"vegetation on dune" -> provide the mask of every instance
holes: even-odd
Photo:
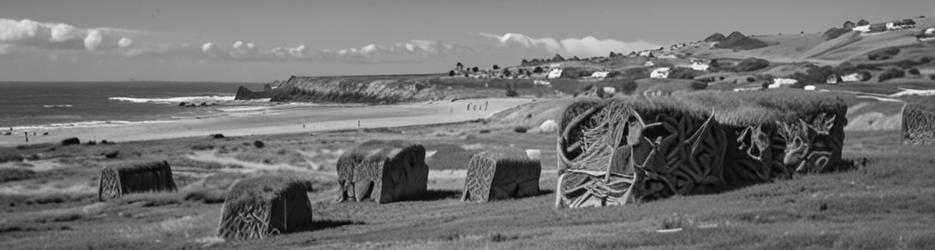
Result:
[[[899,48],[883,48],[885,49],[881,49],[870,52],[867,56],[869,60],[873,61],[880,60],[886,60],[891,58],[897,55],[901,52]]]
[[[723,49],[744,50],[750,50],[769,46],[768,44],[760,40],[748,37],[739,32],[735,31],[728,36],[724,39],[718,42],[714,47]]]
[[[883,73],[879,75],[878,80],[880,82],[885,82],[892,79],[901,78],[905,77],[905,73],[903,70],[895,69],[890,69],[883,72]]]
[[[758,70],[765,68],[769,66],[769,61],[763,59],[757,58],[746,58],[738,63],[736,66],[732,67],[732,71],[737,72],[746,72]]]

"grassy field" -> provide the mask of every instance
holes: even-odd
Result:
[[[429,126],[328,132],[324,133],[238,137],[219,139],[193,138],[100,145],[57,146],[47,145],[0,149],[6,154],[23,155],[28,161],[0,163],[4,176],[17,176],[0,181],[0,249],[73,248],[102,249],[114,248],[155,249],[199,248],[245,249],[320,248],[455,249],[491,248],[496,249],[534,248],[539,249],[651,248],[672,249],[886,249],[932,249],[935,245],[935,190],[934,147],[901,146],[898,131],[848,132],[843,157],[867,163],[856,171],[803,177],[745,188],[721,194],[678,197],[628,206],[569,210],[552,208],[555,181],[555,134],[517,133],[512,128],[550,118],[550,107],[568,105],[561,102],[544,101],[507,112],[493,121]],[[386,204],[360,203],[331,203],[336,195],[334,162],[341,152],[366,139],[406,139],[422,143],[432,155],[426,160],[430,167],[429,194],[422,200]],[[236,179],[263,173],[286,173],[312,181],[313,191],[308,193],[318,225],[313,230],[246,242],[225,242],[215,236],[224,193]],[[542,194],[531,198],[482,204],[459,202],[466,162],[473,153],[496,146],[541,150],[543,155]],[[180,192],[129,195],[115,201],[97,202],[97,180],[101,165],[144,158],[170,160]],[[120,152],[116,160],[99,156],[114,149]],[[882,111],[888,107],[864,106],[860,112]],[[659,229],[682,228],[679,232],[659,233]],[[255,141],[265,142],[258,148]]]

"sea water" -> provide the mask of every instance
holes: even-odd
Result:
[[[258,83],[169,82],[132,81],[130,82],[0,82],[0,132],[14,128],[18,130],[39,130],[60,127],[105,126],[115,126],[132,123],[160,122],[185,117],[190,117],[217,111],[211,107],[188,108],[179,106],[180,101],[199,104],[232,101],[238,86],[245,86],[252,89],[262,89],[262,84]]]

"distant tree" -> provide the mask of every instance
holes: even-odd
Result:
[[[531,74],[531,72],[527,70],[526,72],[525,70],[525,73],[527,77],[531,77],[532,72]]]
[[[693,81],[690,85],[691,88],[697,90],[702,90],[707,88],[708,84],[704,82],[700,81]]]
[[[920,75],[921,72],[917,68],[913,68],[906,71],[906,72],[912,75]]]
[[[526,65],[530,62],[527,61],[529,60],[523,59],[521,63],[521,65]]]
[[[507,68],[503,68],[502,74],[507,77],[511,76],[512,72]]]
[[[610,52],[608,57],[611,58],[616,56],[614,52],[610,51],[612,52]]]
[[[460,62],[459,61],[456,65],[456,69],[459,71],[463,71],[464,65]]]
[[[859,26],[869,25],[870,23],[870,22],[864,19],[862,19],[858,21],[856,25]]]
[[[492,67],[492,69],[497,70],[501,68],[497,65],[495,63]]]
[[[561,56],[562,55],[557,54],[552,58],[552,61],[559,62],[566,60]]]
[[[454,70],[450,70],[449,72],[449,76],[455,76],[455,74],[456,74]]]
[[[536,73],[544,73],[544,69],[541,67],[536,66],[538,67],[534,68],[533,72]]]
[[[513,84],[507,83],[505,87],[507,97],[513,97],[518,96],[518,94],[517,92],[512,85]]]
[[[479,72],[479,68],[476,66],[475,65],[472,69],[473,72],[475,73]]]
[[[637,90],[638,86],[638,85],[635,81],[631,80],[617,80],[614,85],[617,87],[617,91],[626,94],[631,94]]]
[[[905,77],[905,72],[901,70],[895,69],[891,69],[882,73],[879,77],[879,82],[884,82],[891,79]]]
[[[575,56],[572,56],[574,57],[570,59],[573,61],[579,61],[580,60],[579,57]]]
[[[850,21],[847,21],[843,24],[842,28],[845,29],[852,29],[857,26],[856,25],[854,22]]]

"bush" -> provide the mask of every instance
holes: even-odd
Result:
[[[703,90],[707,88],[708,84],[704,82],[700,81],[693,81],[690,85],[692,89],[697,90]]]
[[[812,65],[811,64],[805,74],[798,72],[794,74],[791,78],[796,79],[799,83],[804,85],[811,84],[822,84],[826,83],[828,75],[834,74],[833,67],[829,66],[820,67]]]
[[[912,68],[907,71],[908,74],[915,75],[919,75],[921,74],[919,70],[916,68]]]
[[[698,76],[699,76],[705,73],[704,72],[698,71],[688,68],[676,67],[671,70],[668,76],[669,79],[686,79],[691,80]]]
[[[514,132],[519,133],[526,133],[528,129],[524,127],[516,127],[515,129],[514,127]]]
[[[823,36],[826,41],[831,40],[837,38],[846,33],[850,32],[853,29],[839,28],[831,28],[824,33]]]
[[[884,82],[891,79],[900,78],[905,77],[905,73],[901,70],[895,69],[891,69],[882,73],[879,77],[879,82]]]
[[[900,50],[899,48],[886,48],[868,53],[868,59],[871,60],[885,60],[889,59],[893,56],[899,54]]]
[[[221,139],[226,137],[222,134],[218,133],[219,134],[211,134],[210,133],[209,138],[216,139]]]
[[[70,137],[72,138],[68,138],[61,141],[61,145],[63,146],[74,145],[80,144],[80,142],[79,138],[75,137]]]
[[[861,65],[857,65],[856,68],[862,70],[872,70],[876,71],[883,70],[877,66],[873,65],[863,64],[859,64]]]
[[[638,88],[638,84],[633,80],[614,80],[611,82],[611,86],[615,87],[617,91],[617,92],[629,95],[633,93]]]
[[[729,36],[725,39],[719,42],[713,47],[723,49],[748,50],[760,48],[768,46],[765,42],[755,39],[746,36],[739,32],[735,31]]]
[[[265,143],[259,140],[255,140],[257,141],[253,141],[255,142],[253,143],[256,148],[261,148],[265,147]]]
[[[753,71],[765,68],[769,66],[769,61],[763,59],[755,58],[746,58],[739,63],[733,67],[733,71],[738,72],[746,72]]]

